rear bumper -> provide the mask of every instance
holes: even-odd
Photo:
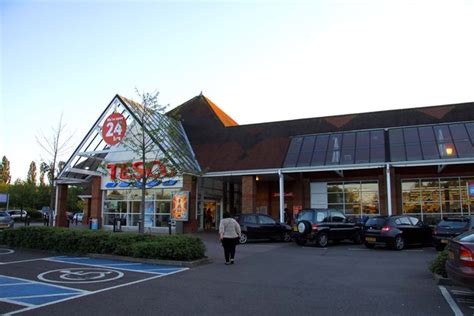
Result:
[[[474,267],[462,267],[454,266],[450,263],[449,259],[446,263],[446,271],[449,278],[455,283],[461,286],[467,287],[471,289],[474,289]]]
[[[364,238],[364,242],[369,244],[384,245],[389,245],[393,244],[395,239],[393,237],[376,235],[365,235]]]

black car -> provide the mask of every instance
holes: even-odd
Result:
[[[339,242],[346,239],[351,240],[357,244],[362,243],[362,225],[352,222],[339,210],[323,209],[304,209],[297,215],[296,224],[293,228],[293,237],[298,245],[304,245],[309,242],[313,242],[320,247],[326,247],[329,241]]]
[[[408,245],[417,244],[432,244],[432,229],[417,218],[411,216],[402,215],[398,216],[378,216],[370,218],[364,225],[364,237],[366,248],[372,248],[376,245],[383,245],[391,247],[397,250],[401,250]]]
[[[261,214],[241,214],[235,218],[240,225],[241,229],[241,237],[239,241],[241,244],[245,244],[249,239],[267,239],[274,240],[291,241],[291,226],[279,222],[267,215]]]
[[[468,216],[466,217],[446,217],[441,220],[437,225],[433,232],[433,243],[436,249],[436,250],[440,251],[444,249],[447,244],[449,240],[461,234],[474,228],[474,216]]]

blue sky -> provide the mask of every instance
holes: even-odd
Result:
[[[1,52],[0,156],[6,155],[10,159],[13,178],[25,178],[31,161],[47,158],[34,139],[41,132],[48,134],[52,126],[57,124],[61,113],[69,131],[74,133],[73,148],[77,145],[115,94],[136,98],[134,87],[144,91],[159,90],[161,103],[175,107],[202,92],[241,124],[410,107],[474,101],[472,78],[474,71],[474,6],[472,1],[238,1],[143,1],[139,2],[113,1],[7,1],[0,2]]]

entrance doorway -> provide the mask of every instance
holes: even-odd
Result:
[[[203,214],[204,218],[203,220],[204,224],[204,230],[217,230],[220,222],[221,214],[221,205],[220,201],[216,200],[206,199],[204,202]]]

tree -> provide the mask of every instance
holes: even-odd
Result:
[[[10,163],[6,156],[3,156],[2,161],[0,165],[0,183],[3,183],[10,184],[11,179],[10,168]]]
[[[30,165],[27,177],[27,183],[31,184],[36,185],[37,177],[37,171],[36,164],[33,160],[30,164]]]
[[[39,135],[36,138],[37,142],[40,146],[45,152],[47,156],[46,161],[49,168],[49,175],[50,183],[53,186],[51,191],[50,204],[50,212],[54,208],[55,194],[55,188],[54,181],[58,162],[60,157],[67,153],[70,149],[70,142],[74,134],[67,132],[66,125],[62,121],[62,114],[56,127],[51,127],[51,134],[48,136],[45,135],[40,131]],[[53,219],[50,213],[50,226]]]
[[[163,143],[163,134],[173,138],[173,132],[171,129],[163,130],[168,124],[157,124],[163,116],[163,113],[167,106],[163,106],[158,103],[158,98],[159,92],[151,93],[141,93],[137,89],[136,92],[141,100],[141,104],[135,103],[134,106],[136,115],[135,124],[131,126],[122,142],[123,145],[133,154],[133,158],[123,166],[127,169],[128,174],[133,175],[131,180],[137,186],[141,188],[140,221],[139,228],[139,233],[144,233],[145,221],[146,189],[149,183],[163,178],[174,177],[182,172],[176,164],[171,167],[172,154],[170,149],[166,152],[158,148],[157,143]]]
[[[40,167],[40,179],[39,177],[40,186],[45,186],[45,182],[44,177],[47,172],[48,174],[49,168],[49,167],[47,163],[43,162],[41,162]]]

